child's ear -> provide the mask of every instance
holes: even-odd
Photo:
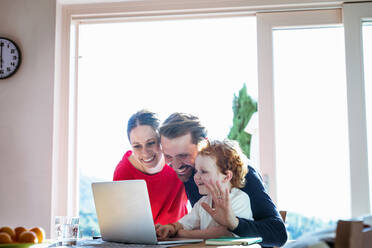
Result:
[[[229,182],[232,178],[233,174],[231,170],[227,170],[225,173],[224,178],[224,182]]]

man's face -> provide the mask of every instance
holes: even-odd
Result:
[[[186,135],[175,138],[167,138],[163,136],[161,138],[161,144],[165,159],[166,163],[170,165],[175,171],[182,182],[188,181],[194,169],[195,159],[198,153],[197,145],[192,143],[192,138],[190,133],[186,134]]]

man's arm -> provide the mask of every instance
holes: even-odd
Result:
[[[262,246],[282,246],[287,240],[287,234],[285,226],[280,216],[280,215],[270,197],[265,190],[261,177],[255,170],[255,169],[249,166],[249,171],[246,177],[246,185],[242,190],[248,194],[250,198],[251,205],[254,221],[240,218],[238,226],[232,232],[240,236],[259,236],[263,238]]]
[[[270,217],[260,220],[253,220],[255,221],[239,218],[239,223],[237,228],[232,231],[237,235],[244,237],[262,237],[263,240],[261,244],[264,247],[283,246],[287,240],[287,236],[286,229],[282,220],[275,217]]]

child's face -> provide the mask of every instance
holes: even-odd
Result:
[[[215,182],[218,181],[222,184],[223,183],[223,179],[225,175],[220,172],[217,166],[214,158],[209,156],[203,156],[199,155],[196,157],[195,164],[195,168],[196,172],[194,176],[194,180],[196,184],[198,187],[199,193],[202,195],[207,195],[209,192],[206,186],[205,187],[205,183],[210,181],[211,180]]]

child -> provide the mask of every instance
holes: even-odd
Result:
[[[244,156],[241,152],[237,143],[229,140],[223,141],[207,141],[199,148],[199,152],[195,160],[195,172],[194,179],[200,194],[204,195],[194,206],[189,214],[186,215],[177,222],[165,225],[156,225],[156,231],[159,238],[165,238],[174,236],[192,238],[214,238],[222,236],[233,236],[233,234],[225,227],[219,225],[202,206],[206,204],[212,208],[220,201],[224,200],[226,203],[226,199],[222,199],[221,195],[228,196],[231,203],[232,210],[237,217],[253,220],[249,196],[238,188],[244,187],[245,177],[248,171],[247,165],[243,162]],[[215,181],[218,187],[211,187],[210,182]]]

